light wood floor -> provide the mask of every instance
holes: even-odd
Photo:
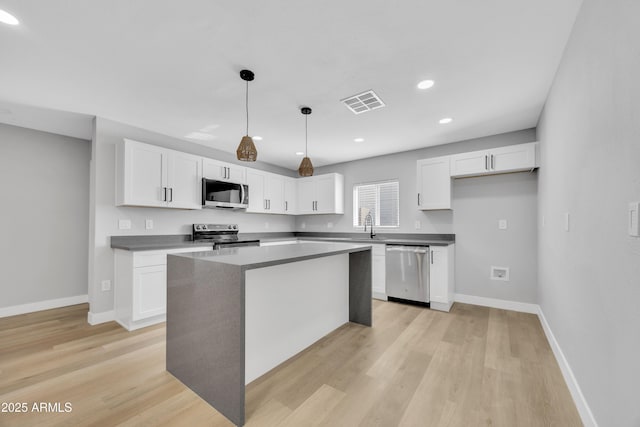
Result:
[[[536,316],[457,303],[449,314],[411,306],[374,301],[374,328],[348,323],[247,387],[247,426],[577,426],[582,425],[561,374]],[[30,413],[0,413],[0,426],[183,426],[231,426],[227,420],[165,371],[165,327],[158,325],[128,333],[114,322],[90,327],[86,322],[87,304],[0,319],[0,402],[27,402]],[[31,413],[33,402],[72,403],[72,413]]]

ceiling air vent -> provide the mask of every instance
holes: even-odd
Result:
[[[355,114],[359,114],[376,109],[381,108],[385,106],[385,104],[373,90],[371,90],[355,95],[349,97],[341,100],[341,102]]]

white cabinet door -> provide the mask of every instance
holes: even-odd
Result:
[[[372,294],[373,298],[386,300],[386,260],[385,256],[386,252],[386,245],[380,244],[372,244]]]
[[[453,304],[455,287],[454,274],[454,252],[455,248],[454,243],[446,246],[430,246],[430,305],[432,309],[448,312]]]
[[[490,167],[493,172],[511,172],[529,170],[537,167],[536,162],[536,143],[530,143],[504,147],[491,150],[490,155]]]
[[[298,212],[301,214],[311,214],[315,213],[315,182],[310,178],[302,178],[298,179]]]
[[[167,164],[167,150],[160,147],[128,140],[124,140],[124,145],[117,148],[124,151],[120,157],[118,173],[124,175],[118,177],[119,181],[118,205],[157,206],[166,206],[166,200],[167,176],[166,172]]]
[[[175,151],[170,151],[168,157],[168,177],[167,182],[168,192],[167,201],[169,207],[188,209],[202,209],[202,203],[201,193],[202,189],[202,157]]]
[[[430,300],[435,302],[446,303],[447,301],[447,258],[446,247],[432,246],[430,248]]]
[[[486,149],[482,151],[479,151],[459,154],[451,156],[450,160],[451,162],[451,166],[450,175],[454,177],[472,176],[486,173],[490,171],[489,158],[489,153]]]
[[[321,175],[315,178],[315,187],[316,213],[333,213],[335,210],[335,183],[333,175]]]
[[[284,205],[285,213],[291,215],[297,215],[297,201],[298,197],[297,192],[297,180],[293,178],[285,178],[284,187]]]
[[[308,177],[298,179],[298,214],[344,214],[344,177],[340,174],[332,173],[328,174]]]
[[[159,315],[166,313],[166,265],[156,265],[158,266],[140,267],[134,269],[133,293],[132,320],[135,321]]]
[[[426,210],[451,209],[451,188],[450,165],[450,156],[419,160],[417,163],[417,174],[418,180],[417,185],[418,193],[417,200],[419,209]]]
[[[270,213],[281,214],[285,213],[284,192],[284,176],[269,173],[266,176],[265,186],[266,212]]]
[[[246,183],[246,167],[241,166],[219,161],[217,160],[205,158],[203,161],[203,175],[205,178],[224,181],[228,181],[236,183]]]
[[[264,173],[253,169],[247,169],[247,182],[249,189],[249,200],[247,212],[257,212],[261,213],[266,211],[265,186],[265,178]]]

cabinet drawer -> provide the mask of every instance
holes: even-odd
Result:
[[[184,253],[204,251],[212,250],[212,245],[207,246],[197,247],[180,248],[157,251],[147,251],[134,253],[133,260],[133,267],[140,267],[166,265],[167,263],[167,254]]]
[[[381,244],[372,244],[372,255],[377,256],[385,256],[385,246],[387,245]]]
[[[153,253],[138,253],[134,254],[134,267],[142,267],[151,266],[166,265],[167,261],[166,260],[167,252],[163,251],[159,252],[154,251]]]

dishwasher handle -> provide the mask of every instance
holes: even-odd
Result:
[[[428,249],[424,249],[415,247],[407,246],[387,246],[386,251],[389,252],[406,252],[424,254],[428,253]]]

